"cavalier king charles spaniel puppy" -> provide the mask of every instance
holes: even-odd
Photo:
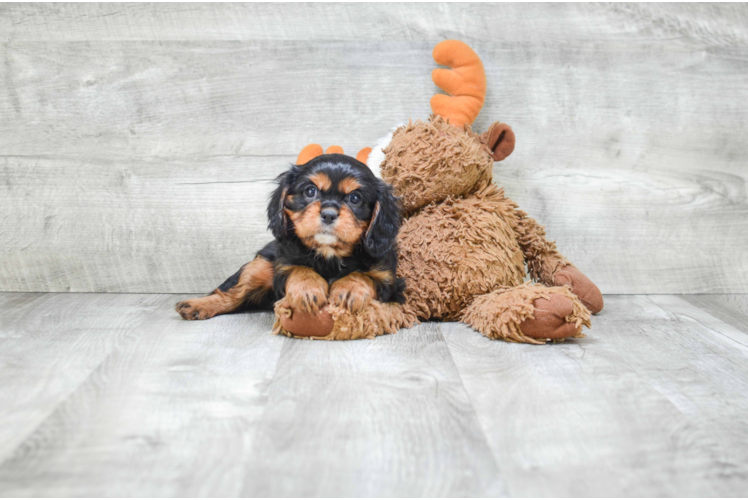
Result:
[[[269,227],[275,239],[258,252],[254,260],[246,264],[209,295],[180,302],[176,306],[177,312],[186,320],[200,320],[245,309],[272,309],[274,302],[285,296],[291,308],[313,314],[329,303],[357,312],[364,308],[371,300],[403,302],[404,281],[396,276],[397,258],[396,239],[401,220],[400,207],[389,186],[375,176],[365,164],[344,154],[323,154],[302,165],[294,166],[278,178],[279,185],[272,195],[267,210]]]

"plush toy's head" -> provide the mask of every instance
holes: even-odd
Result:
[[[485,73],[481,61],[472,49],[461,41],[449,40],[436,45],[433,54],[435,61],[452,69],[435,69],[432,74],[433,81],[450,95],[438,94],[432,97],[431,104],[434,114],[426,123],[420,120],[397,129],[388,145],[383,150],[385,157],[379,168],[383,179],[392,185],[402,201],[405,212],[411,212],[430,203],[472,192],[484,183],[492,180],[492,164],[509,156],[514,148],[514,134],[508,125],[496,122],[482,135],[473,132],[470,125],[477,116],[484,102],[486,87]]]

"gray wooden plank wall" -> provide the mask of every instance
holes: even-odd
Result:
[[[460,38],[472,45],[485,61],[489,84],[487,103],[475,126],[480,131],[496,119],[511,123],[519,139],[515,154],[495,168],[495,178],[522,207],[544,224],[563,252],[608,293],[748,293],[748,205],[746,194],[748,155],[748,7],[744,4],[376,4],[1,4],[0,19],[0,291],[205,292],[217,285],[269,240],[262,211],[273,180],[307,143],[340,144],[350,153],[371,144],[397,122],[428,116],[433,45],[444,38]]]

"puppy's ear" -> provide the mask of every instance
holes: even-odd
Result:
[[[378,199],[373,211],[369,227],[364,238],[364,246],[368,253],[375,257],[381,257],[389,251],[395,246],[397,235],[402,219],[401,210],[398,201],[394,196],[390,186],[379,180],[377,189]]]
[[[278,186],[271,195],[267,208],[268,224],[268,228],[276,239],[279,239],[286,235],[289,221],[284,209],[284,205],[287,194],[296,177],[296,166],[282,174],[277,178]]]

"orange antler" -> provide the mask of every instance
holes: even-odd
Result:
[[[358,152],[356,156],[356,159],[361,162],[365,164],[366,164],[369,156],[373,148],[369,147],[365,147]]]
[[[344,150],[341,146],[333,145],[328,147],[326,151],[323,151],[322,147],[318,144],[310,144],[303,148],[296,160],[296,165],[303,165],[315,158],[324,154],[344,154]]]
[[[344,150],[341,146],[334,145],[330,146],[329,146],[325,152],[327,154],[344,154]]]
[[[433,51],[433,58],[438,64],[450,67],[452,69],[435,69],[432,73],[432,81],[450,95],[438,94],[434,95],[431,100],[431,106],[433,113],[439,115],[448,120],[451,125],[461,127],[465,124],[471,124],[479,114],[485,99],[486,89],[486,81],[484,69],[481,61],[477,54],[465,43],[455,40],[446,40],[436,45]]]
[[[296,161],[296,165],[303,165],[310,161],[314,158],[323,154],[323,148],[318,144],[310,144],[304,147],[298,156]]]

